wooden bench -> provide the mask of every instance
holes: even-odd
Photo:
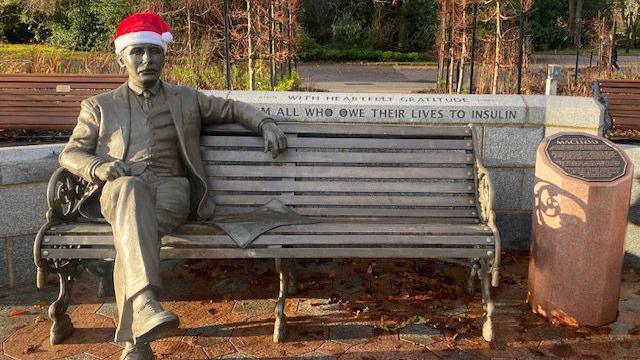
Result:
[[[633,135],[629,136],[629,130],[640,131],[640,80],[597,80],[593,81],[594,98],[603,104],[606,110],[605,115],[605,122],[607,126],[606,133],[610,133],[612,138],[633,138],[640,139],[640,135]],[[625,134],[621,136],[618,134]]]
[[[300,214],[321,219],[321,223],[278,227],[260,236],[247,248],[239,248],[232,239],[211,223],[189,222],[162,240],[161,259],[275,258],[280,278],[280,291],[275,313],[274,342],[283,341],[285,332],[284,302],[294,274],[292,258],[420,258],[463,259],[470,268],[465,290],[472,295],[476,275],[481,281],[482,297],[486,312],[482,335],[488,342],[493,340],[492,316],[494,308],[490,295],[490,285],[497,286],[500,257],[500,239],[492,209],[493,195],[490,179],[477,154],[475,130],[470,127],[439,127],[281,123],[281,128],[287,133],[289,149],[275,159],[263,151],[263,140],[238,126],[228,126],[204,129],[201,141],[203,156],[213,199],[217,204],[216,216],[248,212],[276,197]],[[92,259],[114,259],[115,253],[109,224],[80,218],[75,208],[87,185],[61,167],[51,178],[47,194],[49,207],[47,221],[36,237],[34,247],[35,264],[39,267],[38,284],[44,286],[47,271],[59,274],[60,294],[48,311],[52,321],[52,343],[60,343],[73,329],[69,318],[65,313],[71,297],[71,287],[80,262]]]
[[[126,75],[78,74],[0,74],[0,129],[41,129],[72,130],[76,124],[81,101],[91,96],[116,88],[127,80]]]

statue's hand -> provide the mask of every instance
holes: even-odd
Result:
[[[267,121],[262,127],[262,133],[264,140],[264,152],[271,150],[272,157],[276,158],[279,154],[287,149],[287,139],[283,131],[272,121]]]
[[[119,177],[124,176],[128,174],[130,170],[128,165],[118,159],[117,161],[107,162],[100,165],[95,169],[95,176],[99,179],[103,181],[111,181],[116,179]]]

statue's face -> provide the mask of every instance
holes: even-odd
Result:
[[[122,67],[126,67],[129,76],[129,80],[138,85],[145,88],[149,88],[155,84],[159,79],[164,65],[165,55],[162,47],[154,44],[142,44],[138,45],[132,45],[125,48],[118,56],[118,62]]]

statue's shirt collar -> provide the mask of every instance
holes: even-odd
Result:
[[[152,96],[154,96],[158,94],[162,86],[162,81],[160,80],[149,89],[146,89],[135,84],[130,81],[128,81],[128,86],[136,95],[141,96],[144,90],[148,90],[151,92]]]

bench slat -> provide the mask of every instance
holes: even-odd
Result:
[[[432,235],[453,234],[457,235],[472,234],[488,235],[492,234],[491,230],[484,225],[458,224],[436,224],[412,223],[384,223],[364,222],[360,220],[356,223],[344,222],[326,222],[314,224],[296,225],[289,225],[281,226],[268,232],[270,234],[325,234],[329,233],[336,234],[340,233],[345,234],[413,234]],[[47,233],[52,235],[83,234],[87,235],[102,234],[111,234],[111,226],[107,224],[80,224],[76,223],[57,226]],[[176,230],[175,234],[189,235],[206,234],[222,234],[222,230],[218,229],[215,225],[193,224],[186,224]],[[46,243],[50,246],[55,243]]]
[[[378,125],[368,124],[366,126],[343,124],[331,124],[331,126],[310,123],[306,124],[287,122],[278,122],[279,127],[286,133],[300,134],[333,135],[343,135],[347,136],[362,135],[369,135],[372,137],[382,137],[386,136],[403,137],[471,137],[471,131],[469,127],[465,126],[425,126],[405,125],[401,126],[393,125]],[[226,125],[209,126],[203,127],[203,134],[223,134],[231,132],[236,133],[238,132],[247,133],[251,132],[245,128],[236,124],[224,124]]]
[[[454,218],[467,218],[471,222],[479,222],[477,212],[475,208],[385,208],[363,207],[343,207],[339,206],[331,207],[314,207],[292,206],[295,211],[301,215],[323,217],[334,217],[338,216],[351,217],[386,217],[390,218],[401,217],[418,218],[428,222],[430,217],[440,221],[450,221]],[[217,205],[216,210],[216,215],[219,216],[243,213],[251,210],[254,207],[228,206]]]
[[[470,150],[472,146],[471,140],[428,139],[379,139],[347,138],[307,138],[303,137],[287,136],[287,142],[288,148],[330,148],[339,149],[343,148],[356,149],[381,149],[385,148],[396,149],[461,149]],[[203,136],[200,144],[204,146],[227,147],[251,147],[264,148],[264,143],[263,139],[255,136],[248,137],[238,136],[225,136],[215,137]]]
[[[487,257],[487,250],[478,248],[461,248],[457,249],[445,248],[357,248],[277,248],[241,249],[190,249],[160,248],[160,255],[161,259],[212,259],[235,258],[480,258]],[[43,255],[43,258],[51,258],[100,259],[113,259],[115,255],[115,249],[47,249],[49,255]]]
[[[396,196],[391,195],[347,196],[320,195],[316,196],[310,195],[294,195],[290,194],[272,195],[222,195],[218,194],[214,191],[213,200],[215,204],[234,205],[246,205],[255,204],[259,205],[264,204],[275,198],[287,205],[326,205],[371,206],[432,206],[455,207],[463,207],[474,206],[476,199],[472,196]]]
[[[488,245],[487,235],[403,235],[349,234],[345,235],[339,234],[322,235],[310,234],[302,234],[290,235],[285,234],[281,235],[263,235],[252,242],[251,247],[256,247],[278,245],[285,247],[303,246],[308,247],[339,246],[384,246],[395,247],[425,245],[440,245],[454,247],[477,245]],[[180,247],[237,247],[236,243],[227,235],[169,235],[162,239],[163,246]],[[47,236],[44,245],[48,246],[71,245],[98,246],[113,246],[113,240],[112,235],[55,235]]]
[[[472,167],[451,167],[447,168],[429,167],[418,168],[414,167],[382,167],[318,166],[296,166],[292,163],[292,166],[262,166],[214,165],[206,166],[207,176],[218,178],[222,176],[226,177],[273,178],[294,178],[298,179],[313,178],[356,179],[412,179],[416,180],[439,179],[472,179]],[[458,188],[465,189],[471,182],[461,182]]]
[[[202,154],[205,161],[226,162],[257,162],[280,163],[292,162],[297,163],[338,163],[353,164],[357,163],[366,164],[439,164],[443,163],[460,164],[471,164],[474,158],[471,154],[463,152],[434,152],[412,153],[390,152],[340,152],[336,151],[326,152],[302,152],[289,149],[284,153],[279,155],[276,159],[272,159],[271,154],[257,151],[204,150]]]
[[[431,183],[417,182],[374,182],[352,181],[302,181],[298,180],[280,181],[244,181],[222,180],[214,178],[209,181],[210,188],[216,191],[244,191],[279,192],[296,192],[300,191],[309,192],[316,192],[320,191],[329,192],[395,192],[408,193],[412,192],[417,193],[474,193],[474,187],[471,182],[459,183],[455,183],[435,182]]]

